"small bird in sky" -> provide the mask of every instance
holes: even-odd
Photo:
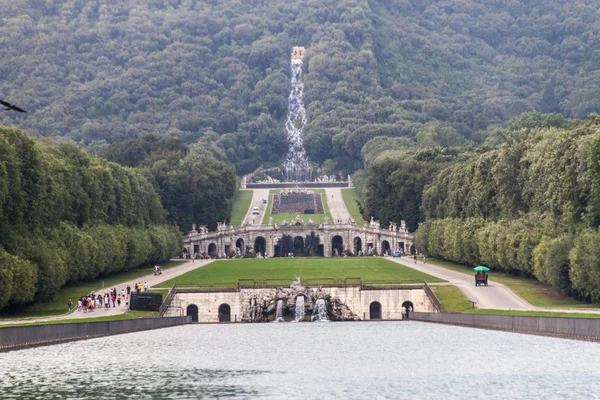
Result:
[[[0,103],[1,105],[6,107],[5,111],[6,110],[13,110],[21,113],[25,113],[28,112],[19,107],[4,101],[0,100]]]

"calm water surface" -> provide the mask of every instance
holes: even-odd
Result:
[[[159,398],[201,398],[224,397],[238,398],[371,399],[441,399],[488,398],[565,399],[600,398],[600,344],[415,322],[394,322],[364,323],[316,323],[193,325],[143,332],[4,353],[0,353],[0,398],[63,398],[82,399]]]

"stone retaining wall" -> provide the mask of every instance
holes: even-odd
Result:
[[[534,334],[572,338],[597,341],[600,340],[600,319],[589,319],[554,317],[512,316],[451,313],[423,313],[417,312],[412,315],[410,319],[426,322],[440,323],[464,326]]]
[[[381,305],[381,320],[402,320],[401,308],[404,301],[412,302],[415,311],[426,312],[435,312],[434,306],[422,287],[414,288],[392,289],[363,289],[359,286],[346,286],[342,287],[320,287],[321,291],[332,298],[336,298],[346,305],[359,320],[370,320],[370,304],[378,301]],[[183,293],[176,293],[165,316],[186,314],[189,306],[198,306],[198,323],[219,323],[219,307],[225,304],[230,306],[230,322],[241,322],[244,306],[243,299],[250,298],[268,299],[267,302],[272,303],[276,302],[275,289],[242,289],[238,292],[190,291]]]
[[[290,188],[294,188],[298,187],[305,188],[346,188],[350,187],[348,182],[306,182],[302,183],[286,182],[280,183],[247,183],[246,186],[247,189],[251,189],[255,188],[260,189],[269,189]]]

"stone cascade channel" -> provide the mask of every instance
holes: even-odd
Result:
[[[288,115],[285,126],[289,144],[289,148],[284,165],[284,175],[283,180],[289,182],[308,182],[312,181],[312,170],[309,164],[305,149],[303,143],[303,130],[307,120],[303,99],[304,85],[302,77],[303,58],[305,54],[305,47],[295,47],[292,49],[291,66],[291,84],[292,88],[288,100]]]

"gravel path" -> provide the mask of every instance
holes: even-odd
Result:
[[[325,188],[325,194],[329,208],[333,221],[330,221],[330,224],[340,220],[344,223],[346,223],[350,217],[350,215],[347,209],[344,201],[342,196],[342,192],[340,188]]]
[[[246,220],[249,224],[260,225],[265,214],[267,204],[263,204],[263,199],[267,199],[268,201],[270,189],[251,189],[253,192],[251,203],[243,223],[242,226],[246,224]],[[259,207],[260,211],[259,215],[252,215],[252,208],[255,206]]]

